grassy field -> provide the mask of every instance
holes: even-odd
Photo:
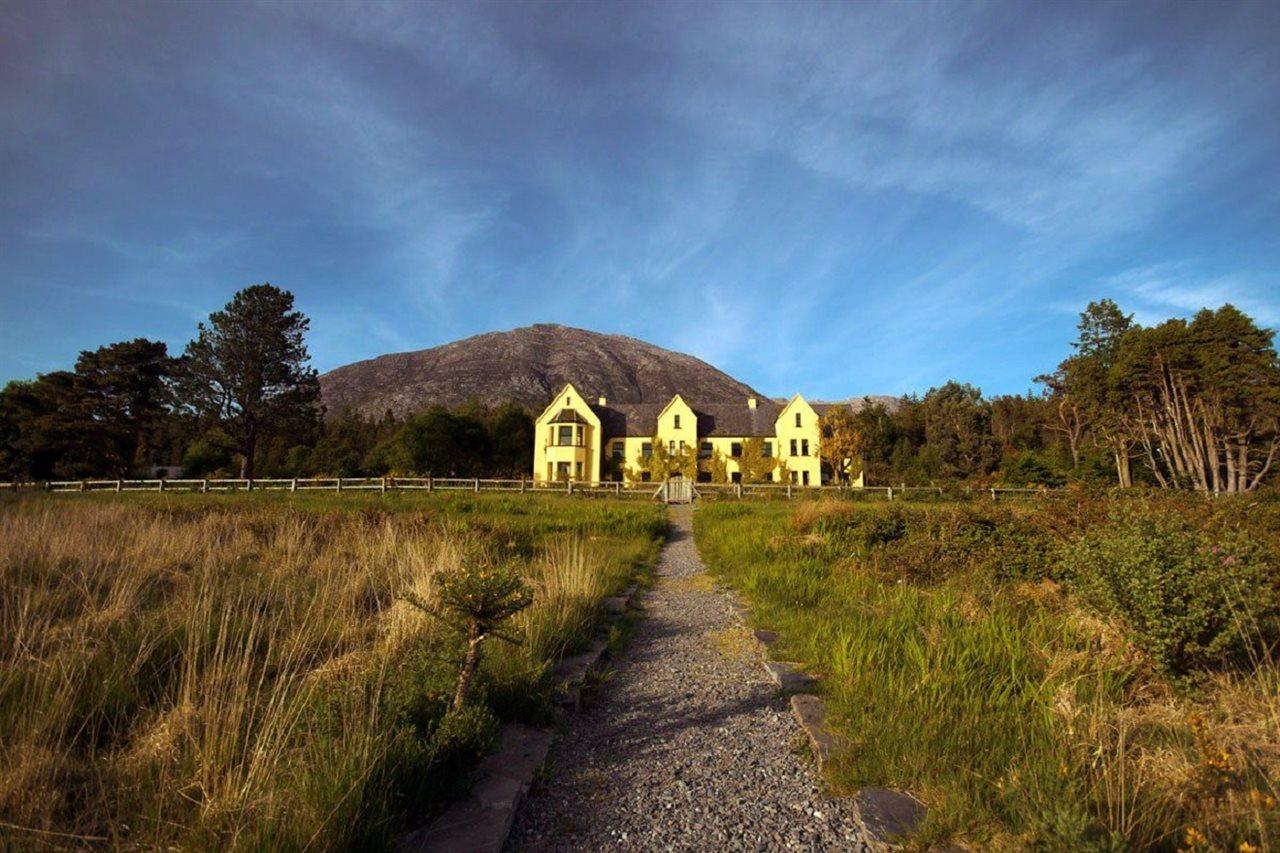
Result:
[[[26,849],[95,846],[196,849],[376,848],[456,794],[465,771],[487,747],[499,720],[541,720],[548,714],[552,665],[596,631],[599,601],[651,567],[666,527],[662,511],[651,505],[532,496],[260,495],[27,496],[0,501],[0,847]],[[520,566],[535,590],[534,604],[515,619],[521,646],[489,642],[480,676],[481,703],[464,715],[446,715],[462,645],[455,632],[401,599],[406,590],[431,601],[434,575],[477,543],[486,543]]]
[[[1271,653],[1276,635],[1276,579],[1280,566],[1280,503],[1079,496],[1014,504],[882,504],[829,501],[711,504],[694,514],[699,551],[718,578],[746,594],[758,624],[782,632],[779,656],[805,662],[820,675],[830,711],[849,748],[830,765],[830,782],[847,790],[870,784],[910,789],[930,804],[929,816],[914,843],[922,847],[951,838],[984,849],[1276,849],[1280,844],[1280,683]]]

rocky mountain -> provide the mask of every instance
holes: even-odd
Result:
[[[513,401],[539,412],[566,382],[572,382],[590,400],[602,395],[612,402],[665,402],[678,392],[693,402],[730,402],[763,395],[701,360],[625,336],[598,333],[559,325],[540,324],[508,331],[483,334],[425,350],[387,355],[341,367],[320,376],[323,402],[332,414],[347,407],[373,417],[390,410],[400,416],[437,404],[455,406],[473,398],[490,405]]]
[[[870,405],[878,404],[883,406],[890,412],[896,411],[901,403],[901,397],[888,395],[865,395],[851,397],[840,400],[828,401],[810,401],[814,406],[829,405],[848,405],[853,412],[858,412]]]

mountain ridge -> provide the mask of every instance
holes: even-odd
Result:
[[[513,401],[537,412],[569,381],[592,401],[601,395],[613,403],[664,402],[679,392],[692,402],[726,402],[766,396],[702,360],[625,335],[601,333],[557,324],[537,324],[505,331],[483,333],[428,349],[388,354],[338,367],[320,376],[322,399],[330,414],[346,409],[377,418],[388,410],[401,417],[434,405],[456,406],[473,399],[489,406]]]

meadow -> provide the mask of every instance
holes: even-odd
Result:
[[[666,530],[658,506],[537,496],[441,495],[169,495],[21,496],[0,500],[0,846],[11,848],[339,849],[388,847],[398,831],[424,821],[465,787],[465,771],[487,750],[501,721],[548,721],[554,662],[584,644],[599,628],[600,600],[648,573]],[[474,703],[462,714],[447,714],[463,647],[458,632],[405,600],[433,601],[433,578],[483,545],[517,567],[533,589],[533,603],[508,629],[520,643],[487,642]]]
[[[1277,633],[1277,572],[1280,568],[1280,503],[1273,497],[1220,500],[1071,491],[1059,497],[998,504],[977,501],[922,503],[831,500],[711,503],[694,514],[697,544],[712,573],[751,602],[754,622],[782,634],[775,656],[802,662],[816,674],[844,748],[827,767],[828,781],[846,793],[868,784],[911,790],[929,804],[928,816],[911,844],[922,849],[951,839],[979,849],[1266,850],[1280,848],[1280,680],[1273,655]]]

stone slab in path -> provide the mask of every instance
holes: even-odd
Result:
[[[918,800],[906,793],[885,788],[863,788],[854,798],[868,832],[878,841],[889,842],[905,837],[913,831],[925,817],[926,807]]]
[[[815,689],[816,683],[814,677],[804,672],[797,663],[781,661],[765,660],[764,667],[775,684],[785,693],[802,693]]]
[[[502,849],[517,810],[527,793],[535,772],[545,761],[552,739],[552,732],[517,724],[509,724],[502,727],[498,749],[482,761],[475,772],[475,782],[466,800],[450,808],[442,817],[426,827],[401,836],[396,843],[397,853],[428,853],[432,851],[449,851],[453,853],[495,853]]]
[[[808,737],[819,772],[836,749],[836,738],[826,728],[826,709],[822,699],[812,694],[799,694],[791,697],[790,701],[793,715]]]
[[[766,629],[755,629],[753,632],[756,640],[767,649],[776,644],[779,638],[779,634],[774,631]]]

